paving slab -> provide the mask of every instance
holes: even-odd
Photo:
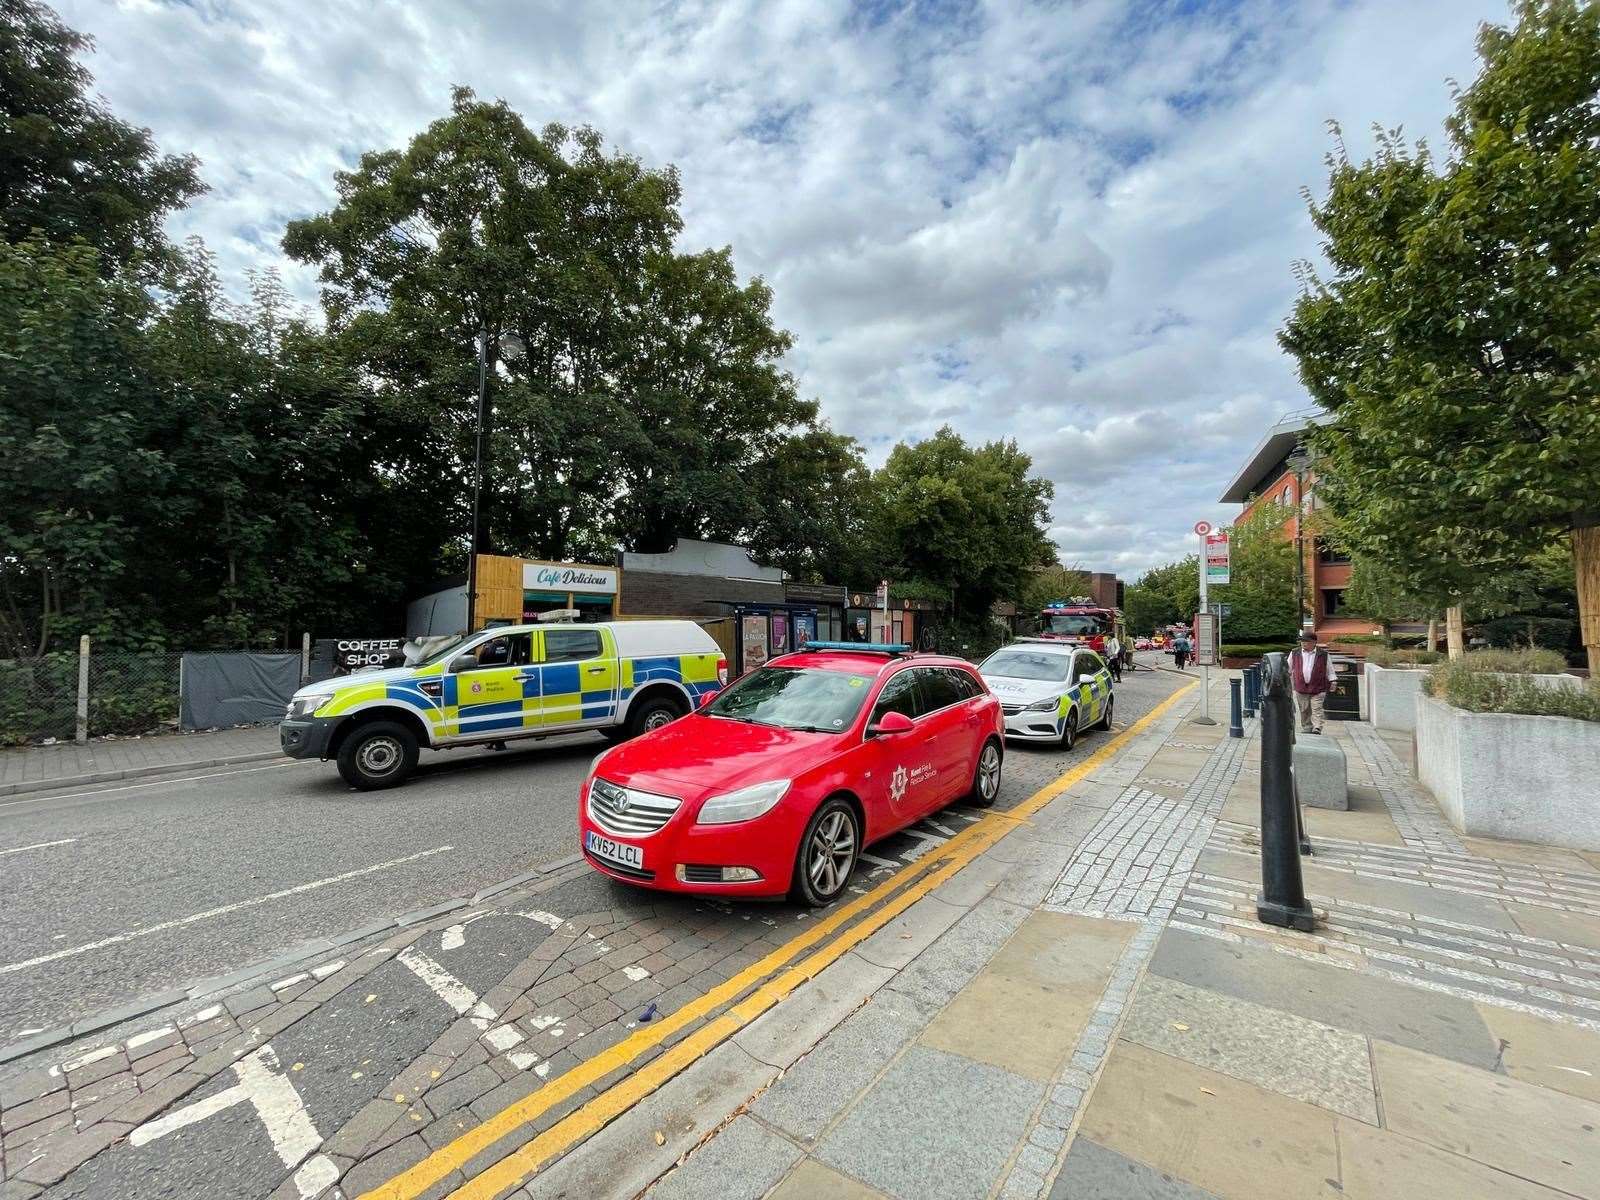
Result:
[[[768,1200],[885,1200],[884,1194],[814,1159],[807,1158],[769,1195]]]
[[[693,1152],[686,1161],[657,1182],[646,1194],[653,1200],[701,1200],[712,1195],[722,1200],[759,1200],[787,1174],[803,1156],[801,1149],[748,1116],[740,1116]]]
[[[1524,934],[1593,950],[1600,950],[1600,919],[1590,915],[1513,902],[1507,902],[1506,910],[1518,929]]]
[[[1492,1036],[1504,1044],[1502,1064],[1507,1076],[1592,1101],[1600,1102],[1600,1032],[1491,1004],[1478,1004],[1478,1008]]]
[[[1044,1083],[1049,1081],[1071,1055],[1136,927],[1129,923],[1042,911],[1028,918],[1012,938],[934,1020],[920,1039],[923,1044],[971,1058]]]
[[[1366,1037],[1222,993],[1153,975],[1143,980],[1120,1032],[1122,1038],[1278,1093],[1375,1125],[1379,1116]]]
[[[732,1040],[758,1060],[786,1069],[857,1008],[895,974],[850,952],[736,1035]]]
[[[1044,1086],[1006,1071],[917,1044],[896,1060],[863,1100],[824,1139],[815,1152],[818,1158],[900,1200],[967,1200],[988,1193],[1025,1131],[1029,1117],[1044,1094]]]
[[[1357,1122],[1340,1120],[1338,1126],[1344,1200],[1461,1200],[1471,1197],[1499,1200],[1555,1200],[1566,1195],[1455,1154],[1446,1153],[1417,1140]]]
[[[1331,1200],[1338,1195],[1338,1154],[1333,1113],[1131,1043],[1120,1040],[1113,1049],[1079,1127],[1078,1135],[1220,1196],[1270,1196],[1282,1200]]]
[[[875,1000],[846,1021],[822,1043],[795,1064],[753,1103],[750,1112],[804,1144],[809,1146],[920,1030],[925,1018],[910,1012],[896,1012],[893,1006]]]
[[[1498,861],[1536,866],[1543,868],[1560,870],[1600,877],[1596,864],[1588,860],[1583,852],[1534,844],[1463,836],[1461,840],[1466,849],[1473,855]]]
[[[1086,1137],[1080,1136],[1074,1142],[1049,1194],[1049,1200],[1219,1200],[1214,1194],[1100,1145]]]
[[[1152,973],[1302,1016],[1324,1024],[1400,1044],[1490,1070],[1498,1059],[1498,1041],[1491,1035],[1476,1007],[1468,1000],[1345,969],[1309,962],[1256,944],[1227,942],[1171,927],[1163,933],[1149,966]]]
[[[1600,1197],[1600,1104],[1380,1041],[1374,1045],[1374,1059],[1386,1126],[1392,1131],[1579,1197]]]
[[[776,1069],[749,1056],[737,1046],[725,1043],[618,1117],[598,1136],[591,1138],[539,1173],[536,1194],[551,1199],[638,1195],[777,1075]]]

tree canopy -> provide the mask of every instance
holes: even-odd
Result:
[[[92,78],[76,57],[92,48],[91,40],[65,26],[50,8],[31,0],[0,0],[0,237],[13,244],[34,234],[58,244],[81,239],[102,252],[101,271],[135,260],[159,256],[167,247],[162,225],[165,216],[203,191],[195,157],[158,154],[149,131],[119,120],[88,92]]]
[[[1326,197],[1309,202],[1328,268],[1302,267],[1305,290],[1280,336],[1310,392],[1333,416],[1306,435],[1319,459],[1319,489],[1355,550],[1382,563],[1403,588],[1442,607],[1458,603],[1488,576],[1518,570],[1555,532],[1592,523],[1600,480],[1600,408],[1594,388],[1600,329],[1600,6],[1575,0],[1518,0],[1514,26],[1483,25],[1477,42],[1482,71],[1454,100],[1447,159],[1438,162],[1424,144],[1408,145],[1398,131],[1379,131],[1377,153],[1366,162],[1351,162],[1340,146],[1330,158]]]
[[[169,245],[162,219],[201,190],[193,158],[159,154],[150,137],[90,98],[84,39],[33,0],[0,0],[0,540],[0,657],[34,657],[88,632],[108,648],[225,647],[296,643],[301,632],[391,633],[407,601],[463,567],[470,531],[480,338],[489,353],[483,548],[537,558],[603,560],[622,549],[664,551],[678,535],[740,542],[800,580],[867,586],[888,575],[902,591],[945,597],[983,622],[994,598],[1018,596],[1037,565],[1055,559],[1045,533],[1049,490],[1013,442],[970,447],[952,431],[895,450],[875,473],[855,441],[830,429],[783,365],[792,339],[773,323],[768,285],[738,275],[730,249],[681,249],[678,175],[608,149],[598,131],[549,124],[536,134],[509,106],[457,89],[448,112],[403,147],[375,149],[337,179],[333,209],[289,224],[285,251],[320,269],[322,320],[300,310],[270,272],[244,280],[238,302],[203,244]]]

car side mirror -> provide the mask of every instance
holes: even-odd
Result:
[[[470,653],[455,656],[450,662],[449,667],[450,673],[460,673],[469,672],[477,669],[479,665],[475,656]]]
[[[697,708],[706,708],[720,693],[720,689],[704,692],[700,695],[697,704]]]
[[[912,731],[914,727],[912,720],[904,714],[896,711],[892,711],[884,714],[877,723],[869,726],[867,732],[869,736],[900,734]]]

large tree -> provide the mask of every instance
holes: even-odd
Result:
[[[873,479],[874,516],[890,554],[887,566],[893,579],[917,581],[949,589],[959,616],[986,616],[995,600],[1021,595],[1033,570],[1055,562],[1056,550],[1047,533],[1052,484],[1031,474],[1031,458],[1012,441],[995,441],[974,448],[946,426],[931,437],[917,443],[897,445]]]
[[[203,190],[193,156],[161,155],[149,132],[120,120],[89,92],[93,78],[77,59],[92,48],[91,40],[65,26],[51,9],[32,0],[0,0],[0,237],[13,244],[34,233],[60,244],[78,238],[102,251],[104,271],[137,258],[156,259],[165,251],[164,217]]]
[[[821,434],[815,403],[800,399],[781,361],[791,341],[770,319],[771,292],[762,281],[740,281],[728,250],[679,253],[678,177],[607,149],[596,131],[551,125],[536,135],[504,102],[487,103],[458,88],[450,111],[402,149],[370,153],[337,180],[339,204],[328,214],[290,224],[284,245],[291,256],[320,265],[328,323],[377,381],[381,400],[413,416],[444,494],[425,509],[440,544],[460,546],[467,530],[478,393],[476,346],[481,335],[489,348],[485,494],[479,546],[551,558],[600,553],[611,547],[660,552],[681,535],[772,542],[762,531],[787,525],[779,509],[802,500],[771,465],[806,453],[792,443]],[[525,348],[514,357],[497,349],[514,333]]]
[[[1487,578],[1518,571],[1555,531],[1574,529],[1580,604],[1591,669],[1600,671],[1600,452],[1600,411],[1595,382],[1600,362],[1600,6],[1577,0],[1519,0],[1513,27],[1483,26],[1477,39],[1482,71],[1459,95],[1447,125],[1451,152],[1445,162],[1381,130],[1374,158],[1354,164],[1340,151],[1331,157],[1327,196],[1310,204],[1328,269],[1303,268],[1306,288],[1281,336],[1311,393],[1332,415],[1307,435],[1320,460],[1318,488],[1356,552],[1382,562],[1407,592],[1454,610],[1452,652],[1459,652],[1459,607]]]

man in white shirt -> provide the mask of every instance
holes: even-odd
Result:
[[[1326,651],[1317,647],[1315,631],[1307,629],[1300,634],[1300,647],[1289,655],[1290,674],[1302,732],[1313,734],[1321,734],[1324,715],[1324,696],[1332,688],[1331,665]]]
[[[1123,663],[1123,653],[1120,641],[1113,631],[1105,640],[1105,659],[1115,681],[1120,682]]]

